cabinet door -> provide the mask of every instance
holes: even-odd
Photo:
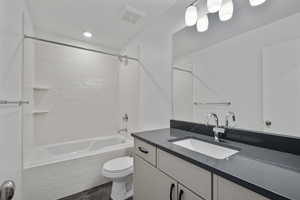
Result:
[[[238,185],[232,182],[218,176],[214,175],[214,191],[214,200],[268,200],[268,199],[256,193]]]
[[[212,199],[212,173],[195,165],[181,159],[162,150],[158,149],[157,152],[157,165],[159,169],[171,177],[172,177],[183,185],[188,188],[195,193],[203,198],[203,199],[210,200]]]
[[[190,190],[179,184],[178,187],[178,200],[205,200],[203,199],[192,192]]]
[[[177,182],[172,179],[139,157],[135,155],[134,164],[134,200],[177,200]]]

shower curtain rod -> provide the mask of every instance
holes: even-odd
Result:
[[[130,57],[125,55],[117,54],[112,53],[99,50],[97,50],[89,48],[82,47],[65,43],[49,40],[37,37],[29,36],[24,34],[24,39],[30,39],[44,42],[59,45],[74,48],[78,49],[83,50],[89,51],[102,54],[111,56],[120,58],[124,58],[129,60],[133,60],[139,62],[140,62],[138,58]]]

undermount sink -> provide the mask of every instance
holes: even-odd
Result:
[[[212,157],[216,159],[224,159],[229,157],[239,152],[238,150],[233,149],[225,147],[218,145],[213,144],[203,141],[197,139],[189,138],[190,139],[185,139],[177,141],[171,142],[174,144],[183,147],[192,151],[196,152]]]

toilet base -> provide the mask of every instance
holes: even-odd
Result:
[[[113,179],[112,190],[111,195],[111,199],[114,200],[125,200],[133,196],[133,186],[132,175],[127,176],[122,178]]]

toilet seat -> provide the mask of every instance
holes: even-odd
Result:
[[[124,177],[129,175],[133,173],[133,158],[131,157],[121,157],[109,161],[104,164],[102,170],[103,175],[109,178],[113,178]]]

